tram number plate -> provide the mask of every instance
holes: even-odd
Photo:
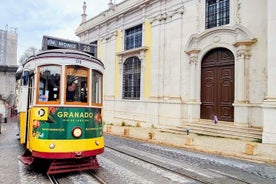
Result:
[[[81,64],[81,60],[79,59],[77,59],[76,62],[76,64]]]

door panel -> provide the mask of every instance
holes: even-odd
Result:
[[[215,90],[216,86],[214,85],[216,85],[215,80],[216,82],[216,68],[212,68],[212,67],[210,68],[206,68],[203,70],[202,71],[202,84],[201,88],[204,92],[205,93],[201,93],[202,108],[201,113],[202,113],[201,115],[203,119],[209,119],[213,117],[216,110],[216,97],[217,95]]]
[[[233,121],[233,108],[232,104],[234,100],[234,88],[233,90],[234,85],[233,81],[234,75],[233,70],[234,72],[234,66],[232,65],[228,66],[220,67],[218,69],[218,76],[219,80],[218,87],[218,116],[219,116],[221,120],[228,121]]]
[[[234,117],[234,109],[232,104],[234,101],[234,56],[230,51],[226,49],[221,48],[212,50],[208,53],[206,55],[203,59],[201,69],[201,119],[213,119],[216,114],[219,120],[228,121],[233,121]]]

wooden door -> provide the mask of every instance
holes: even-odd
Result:
[[[234,121],[234,110],[233,106],[234,98],[234,57],[232,53],[228,50],[223,48],[218,48],[208,52],[203,59],[201,69],[201,119],[214,119],[215,114],[219,120],[226,121]]]

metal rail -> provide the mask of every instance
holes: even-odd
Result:
[[[55,176],[51,174],[47,174],[47,175],[49,179],[52,184],[59,184],[59,183],[55,177],[53,177]]]
[[[98,182],[99,180],[99,183],[103,184],[107,184],[107,182],[106,182],[96,174],[92,171],[90,170],[87,171],[89,175],[93,176]]]
[[[148,160],[144,158],[139,157],[123,151],[106,145],[105,147],[120,153],[134,158],[142,161],[146,163],[151,164],[162,169],[170,172],[174,174],[188,178],[197,182],[204,183],[213,184],[213,181],[209,180],[206,180],[202,178],[197,177],[196,175],[190,174],[186,174],[182,172],[168,168],[164,166],[161,164],[155,163]],[[221,174],[222,173],[216,172],[214,173],[220,174],[223,176],[239,183],[243,183],[248,184],[250,183],[246,181],[246,180],[238,178],[239,177],[234,177],[230,175]]]

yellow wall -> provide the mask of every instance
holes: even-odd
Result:
[[[150,73],[151,69],[150,67],[151,65],[150,60],[150,56],[151,36],[151,25],[149,21],[150,20],[146,20],[144,24],[144,31],[145,29],[144,36],[144,46],[148,47],[148,49],[145,54],[145,60],[142,62],[145,62],[144,79],[143,84],[144,82],[144,97],[146,98],[150,96]],[[114,79],[115,93],[115,98],[118,98],[120,94],[119,93],[119,88],[121,80],[120,77],[119,58],[117,55],[115,62],[115,75]],[[122,31],[120,30],[117,31],[116,45],[116,53],[119,52],[123,51],[122,44]]]
[[[151,63],[150,56],[151,38],[151,25],[149,21],[150,20],[146,20],[144,25],[145,29],[145,38],[144,36],[145,42],[145,46],[149,48],[148,49],[145,54],[145,61],[144,80],[144,97],[146,98],[150,96],[150,79]]]

